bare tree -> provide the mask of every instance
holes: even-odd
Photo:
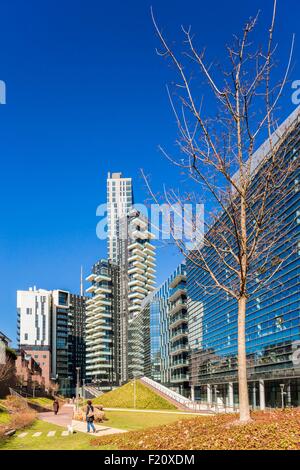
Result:
[[[9,381],[13,375],[15,371],[15,362],[13,359],[9,358],[8,357],[6,361],[4,364],[0,364],[0,383]]]
[[[174,51],[161,31],[151,10],[153,23],[163,49],[157,53],[171,62],[179,80],[168,93],[179,131],[177,143],[180,151],[178,157],[171,156],[161,148],[165,156],[192,180],[190,184],[198,189],[183,196],[172,190],[164,190],[164,197],[170,205],[179,204],[192,200],[206,202],[214,208],[205,214],[205,229],[201,243],[190,251],[182,240],[173,238],[184,255],[205,274],[198,282],[200,287],[213,293],[224,292],[237,303],[239,408],[241,422],[247,422],[250,418],[247,377],[245,325],[249,294],[269,284],[296,247],[291,235],[296,220],[283,215],[282,209],[288,195],[295,189],[290,183],[299,167],[299,159],[289,153],[294,136],[295,124],[300,113],[294,113],[294,122],[289,121],[278,127],[275,117],[279,101],[288,79],[294,45],[293,35],[287,64],[282,81],[274,82],[273,74],[276,46],[273,41],[277,5],[275,0],[271,24],[268,30],[266,45],[257,47],[250,41],[260,15],[250,19],[245,25],[241,38],[234,37],[234,46],[226,46],[226,61],[224,69],[206,63],[204,51],[199,52],[190,28],[182,28],[184,39],[184,50],[182,55]],[[280,242],[287,245],[281,257],[275,254]],[[155,200],[159,202],[146,176],[145,178],[148,188]],[[206,111],[204,98],[209,97],[210,117]]]

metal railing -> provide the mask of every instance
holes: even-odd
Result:
[[[238,411],[238,405],[234,405],[230,406],[225,403],[215,402],[193,401],[176,392],[161,384],[147,377],[142,377],[140,380],[151,386],[184,407],[194,412],[200,412],[202,411],[214,413],[232,413]]]

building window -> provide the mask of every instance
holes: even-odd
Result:
[[[25,333],[24,335],[24,339],[27,340],[28,340],[28,333]]]

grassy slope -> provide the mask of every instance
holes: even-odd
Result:
[[[46,408],[52,409],[53,405],[53,400],[49,398],[39,397],[35,398],[29,398],[28,401],[34,404],[36,404]]]
[[[134,408],[134,389],[133,382],[130,382],[121,387],[107,393],[91,401],[95,404],[101,404],[105,407],[120,408]],[[139,381],[136,381],[136,409],[171,410],[176,410],[175,406],[162,397],[158,395],[153,391],[148,388]]]

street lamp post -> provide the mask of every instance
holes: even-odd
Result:
[[[253,408],[255,411],[256,407],[256,389],[257,391],[256,386],[254,382],[253,387]]]
[[[285,384],[280,384],[281,394],[281,406],[283,410],[284,408],[284,396],[286,393],[284,390]]]
[[[79,379],[80,367],[76,367],[77,376],[76,387],[76,408],[78,412],[79,406],[79,388],[80,384]]]

